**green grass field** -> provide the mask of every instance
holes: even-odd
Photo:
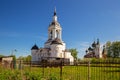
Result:
[[[17,70],[9,69],[7,69],[0,67],[0,80],[60,80],[60,69],[59,67],[55,68],[54,67],[52,68],[46,67],[48,68],[31,67],[33,68],[28,67],[24,67],[24,69],[22,70],[15,69]],[[106,67],[102,66],[104,67],[90,67],[89,70],[89,80],[120,80],[120,67]],[[62,69],[62,80],[88,80],[88,67],[82,66],[64,66]]]

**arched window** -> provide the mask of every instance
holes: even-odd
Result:
[[[55,37],[59,38],[59,32],[60,31],[56,30],[56,34],[57,36]]]
[[[52,30],[50,33],[50,38],[52,38]]]

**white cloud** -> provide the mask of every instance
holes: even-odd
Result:
[[[80,46],[84,47],[88,47],[89,46],[89,42],[82,42],[81,41]]]

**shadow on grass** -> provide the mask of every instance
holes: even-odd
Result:
[[[102,72],[120,72],[120,70],[105,70]]]

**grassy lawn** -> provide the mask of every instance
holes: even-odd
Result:
[[[0,80],[60,80],[60,69],[59,67],[55,68],[45,68],[31,67],[33,68],[28,67],[24,67],[24,69],[23,70],[19,70],[7,69],[0,67]],[[120,67],[90,67],[90,80],[120,80]],[[88,80],[88,67],[82,66],[64,66],[62,69],[62,80]]]

